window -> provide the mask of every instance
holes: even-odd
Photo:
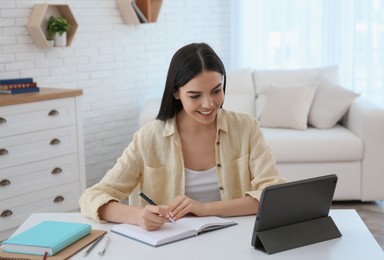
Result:
[[[234,68],[249,67],[256,69],[290,69],[334,65],[339,65],[340,81],[342,85],[355,91],[377,104],[384,105],[384,1],[376,0],[308,0],[246,0],[240,1],[232,0],[232,58],[230,67]]]

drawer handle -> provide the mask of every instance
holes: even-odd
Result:
[[[14,213],[10,210],[4,210],[1,214],[0,216],[3,217],[8,217],[12,215]]]
[[[53,169],[51,173],[52,174],[58,174],[62,172],[62,169],[58,167],[57,167]]]
[[[57,145],[61,143],[61,141],[59,139],[55,138],[56,139],[52,139],[50,143],[50,145]]]
[[[64,197],[62,196],[58,196],[52,201],[55,203],[59,203],[63,201],[64,201]]]
[[[0,186],[2,187],[7,186],[11,184],[11,181],[7,179],[4,179],[0,181]]]
[[[1,117],[0,118],[0,125],[3,124],[5,124],[7,121],[5,118]]]
[[[56,110],[55,109],[51,110],[48,114],[48,116],[52,116],[51,117],[59,115],[59,112]]]
[[[7,155],[8,154],[8,150],[4,149],[0,149],[0,156]]]

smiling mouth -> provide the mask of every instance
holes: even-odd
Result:
[[[209,115],[214,112],[212,111],[215,111],[215,108],[210,109],[212,110],[206,111],[198,111],[200,114],[205,115]]]
[[[199,112],[204,115],[207,115],[213,112],[213,110],[205,112],[200,111],[202,112]]]

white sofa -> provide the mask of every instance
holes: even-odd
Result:
[[[242,69],[227,73],[226,95],[223,108],[252,114],[259,119],[266,141],[270,147],[282,175],[290,181],[330,174],[336,174],[339,179],[334,198],[336,200],[352,200],[371,201],[384,199],[384,109],[374,105],[344,88],[338,87],[338,67],[323,67],[317,68],[294,70],[258,70]],[[161,98],[147,101],[144,105],[139,118],[139,127],[156,118]],[[340,90],[350,93],[339,94]],[[337,124],[326,122],[334,120]],[[290,108],[295,105],[295,109]]]

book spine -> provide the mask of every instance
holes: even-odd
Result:
[[[24,83],[8,84],[0,84],[0,90],[8,90],[24,88],[37,87],[37,83],[35,82],[31,83]]]
[[[21,256],[0,256],[0,260],[33,260],[33,259]]]
[[[0,85],[13,84],[31,83],[34,83],[33,78],[19,78],[15,79],[6,79],[0,80]]]
[[[1,90],[0,88],[0,94],[18,94],[22,93],[37,92],[39,91],[39,87],[31,87],[29,88],[23,88],[7,90]]]
[[[65,248],[77,241],[89,234],[91,233],[91,227],[90,225],[81,229],[81,231],[76,233],[72,236],[70,236],[65,239],[52,248],[52,255],[54,255]]]
[[[139,19],[140,23],[147,23],[148,21],[148,20],[144,15],[140,9],[137,5],[135,1],[132,1],[131,4],[135,12]]]

